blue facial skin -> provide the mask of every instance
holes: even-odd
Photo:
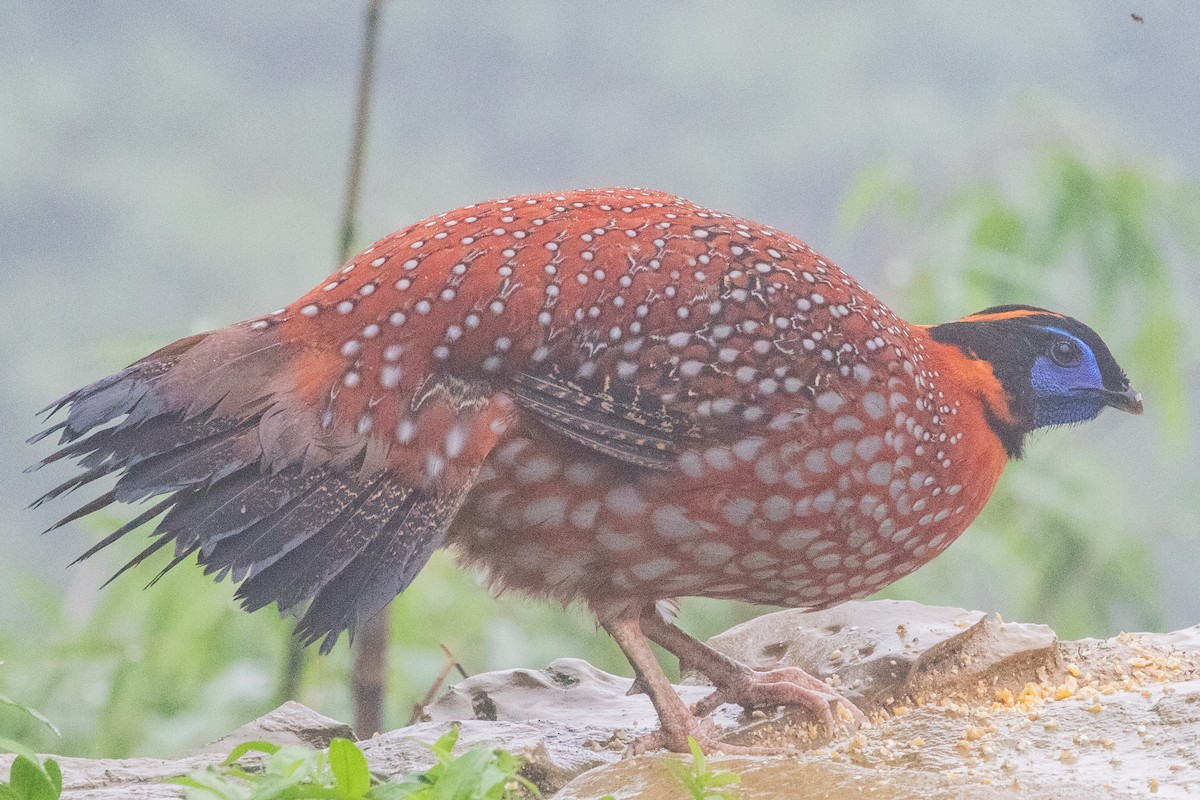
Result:
[[[1031,373],[1031,382],[1035,398],[1034,427],[1070,424],[1092,420],[1107,405],[1103,393],[1105,388],[1096,358],[1088,346],[1077,338],[1057,328],[1047,327],[1045,329],[1075,343],[1078,348],[1078,357],[1062,365],[1048,354],[1040,356],[1035,360]]]

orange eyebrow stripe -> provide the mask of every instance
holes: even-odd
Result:
[[[1064,318],[1064,315],[1058,313],[1042,310],[1038,310],[1019,309],[1017,310],[986,314],[974,314],[963,318],[958,321],[967,322],[981,322],[998,321],[1033,316],[1047,316],[1059,318]]]

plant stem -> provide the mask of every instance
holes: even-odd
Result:
[[[361,628],[355,642],[352,676],[352,691],[354,703],[354,729],[359,739],[366,739],[383,730],[383,708],[387,685],[387,658],[389,639],[389,609],[385,608]]]
[[[364,30],[363,48],[360,69],[346,188],[339,239],[339,263],[348,257],[353,246],[357,217],[357,211],[361,193],[361,181],[365,159],[366,140],[378,37],[381,16],[384,0],[368,0]]]
[[[339,243],[339,262],[348,259],[354,242],[365,157],[366,140],[378,37],[384,0],[367,0],[356,106]],[[354,728],[360,737],[366,738],[382,730],[382,714],[387,682],[387,660],[390,612],[386,607],[359,632],[355,648],[351,679],[354,702]]]

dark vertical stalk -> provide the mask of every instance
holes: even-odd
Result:
[[[276,707],[290,700],[295,700],[298,696],[307,660],[307,650],[289,629],[286,645],[287,649],[285,662],[276,692],[274,703]]]
[[[345,261],[349,256],[354,242],[365,157],[366,140],[378,37],[384,0],[368,0],[367,4],[355,115],[339,243],[339,261]],[[354,704],[354,728],[360,738],[367,738],[383,729],[383,708],[387,682],[387,660],[390,613],[386,607],[360,630],[354,647],[351,682]]]
[[[383,709],[387,685],[390,610],[386,607],[363,626],[355,640],[353,654],[352,686],[354,705],[354,729],[359,738],[366,739],[383,730]]]
[[[354,241],[358,206],[361,193],[361,179],[364,167],[367,130],[379,29],[384,0],[368,0],[364,30],[364,37],[358,84],[355,114],[339,242],[339,261],[344,261],[349,255]]]

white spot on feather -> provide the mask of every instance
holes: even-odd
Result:
[[[445,451],[448,458],[455,458],[461,454],[467,441],[467,435],[464,429],[459,425],[453,425],[447,433],[445,440]]]

